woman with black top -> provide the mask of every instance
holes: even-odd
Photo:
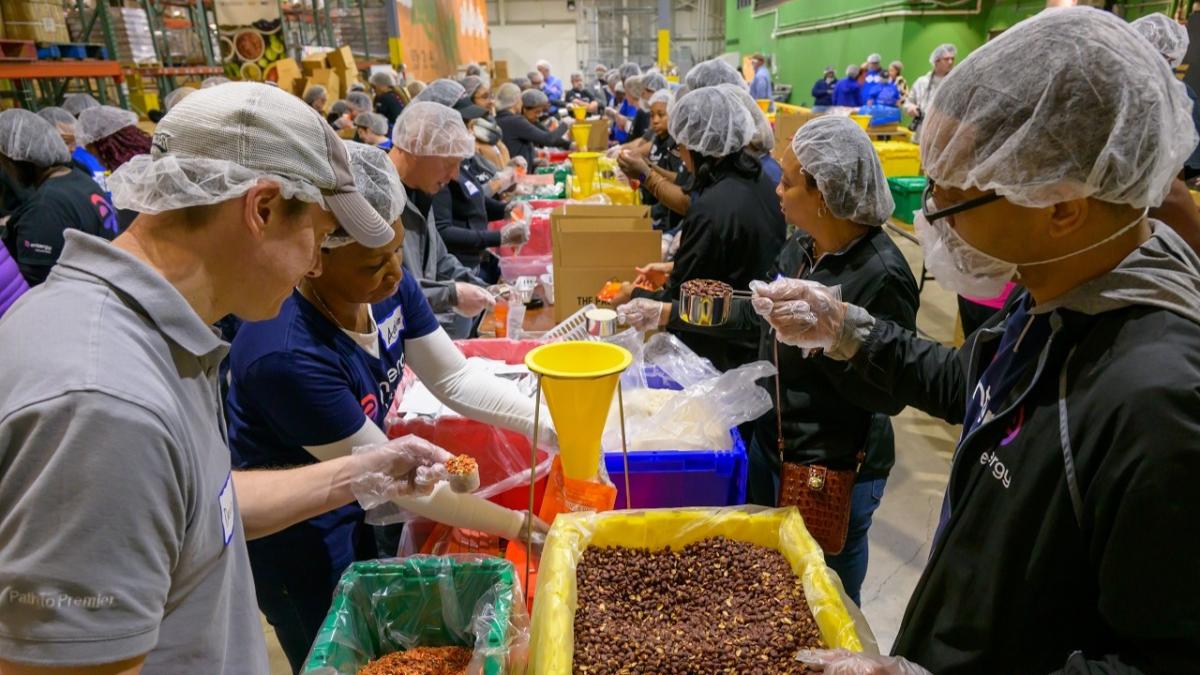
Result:
[[[785,226],[782,214],[775,205],[774,188],[756,159],[744,152],[755,131],[754,121],[727,84],[689,92],[670,110],[669,132],[677,141],[682,161],[692,175],[688,188],[693,201],[681,225],[681,242],[670,273],[654,272],[664,287],[653,293],[634,288],[628,291],[635,299],[617,308],[623,321],[641,330],[664,327],[680,337],[683,342],[724,371],[756,360],[759,332],[755,326],[719,336],[679,321],[677,304],[682,284],[690,279],[713,279],[744,289],[752,281],[764,277],[785,241]]]
[[[642,204],[651,205],[651,215],[654,227],[667,233],[676,233],[686,211],[686,196],[682,196],[684,209],[678,213],[667,203],[660,201],[657,195],[663,192],[660,184],[664,183],[673,188],[673,192],[683,193],[674,182],[682,169],[682,162],[677,144],[669,132],[669,109],[674,103],[674,95],[667,89],[654,92],[649,101],[651,139],[648,155],[644,157],[632,151],[623,151],[618,156],[618,162],[625,174],[638,177],[641,181]]]
[[[571,145],[571,140],[565,137],[569,128],[567,124],[561,124],[553,131],[548,131],[538,125],[538,120],[549,108],[549,100],[541,90],[530,89],[520,93],[520,98],[514,102],[508,98],[498,98],[497,103],[499,110],[496,119],[502,130],[504,142],[513,157],[523,157],[529,166],[533,166],[535,154],[535,146],[568,149]]]

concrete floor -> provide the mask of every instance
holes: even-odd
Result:
[[[870,534],[870,564],[862,592],[863,610],[882,650],[888,652],[899,628],[909,596],[919,577],[927,557],[947,478],[949,466],[959,429],[909,408],[893,420],[896,437],[897,463],[890,476],[881,506],[875,515]],[[949,344],[955,340],[957,310],[955,296],[931,281],[922,292],[918,328],[927,336]],[[269,625],[264,622],[271,662],[271,675],[288,675],[290,671]],[[894,236],[917,275],[921,268],[921,254],[918,245],[902,238]]]

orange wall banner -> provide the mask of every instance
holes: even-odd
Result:
[[[436,79],[454,75],[458,66],[468,62],[486,62],[489,58],[486,0],[399,0],[396,4],[402,56],[409,78],[430,82]]]

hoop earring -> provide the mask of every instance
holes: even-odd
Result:
[[[824,206],[820,206],[817,211],[817,217],[821,219],[825,218],[828,214],[828,212]]]

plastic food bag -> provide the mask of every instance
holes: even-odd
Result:
[[[502,559],[483,556],[415,556],[410,558],[354,563],[341,577],[329,612],[310,651],[302,672],[323,675],[353,675],[369,661],[387,654],[420,646],[461,646],[473,649],[473,657],[467,673],[487,675],[524,671],[528,652],[529,622],[518,577],[512,564]]]
[[[534,606],[530,647],[532,672],[548,675],[572,673],[575,613],[577,608],[576,568],[587,546],[645,547],[655,551],[668,547],[679,548],[704,539],[720,536],[780,550],[802,582],[808,603],[827,647],[878,654],[875,638],[860,613],[848,611],[853,604],[846,598],[836,574],[826,566],[821,549],[805,528],[801,516],[796,508],[777,509],[749,506],[724,508],[694,508],[560,515],[551,529],[541,559]]]

